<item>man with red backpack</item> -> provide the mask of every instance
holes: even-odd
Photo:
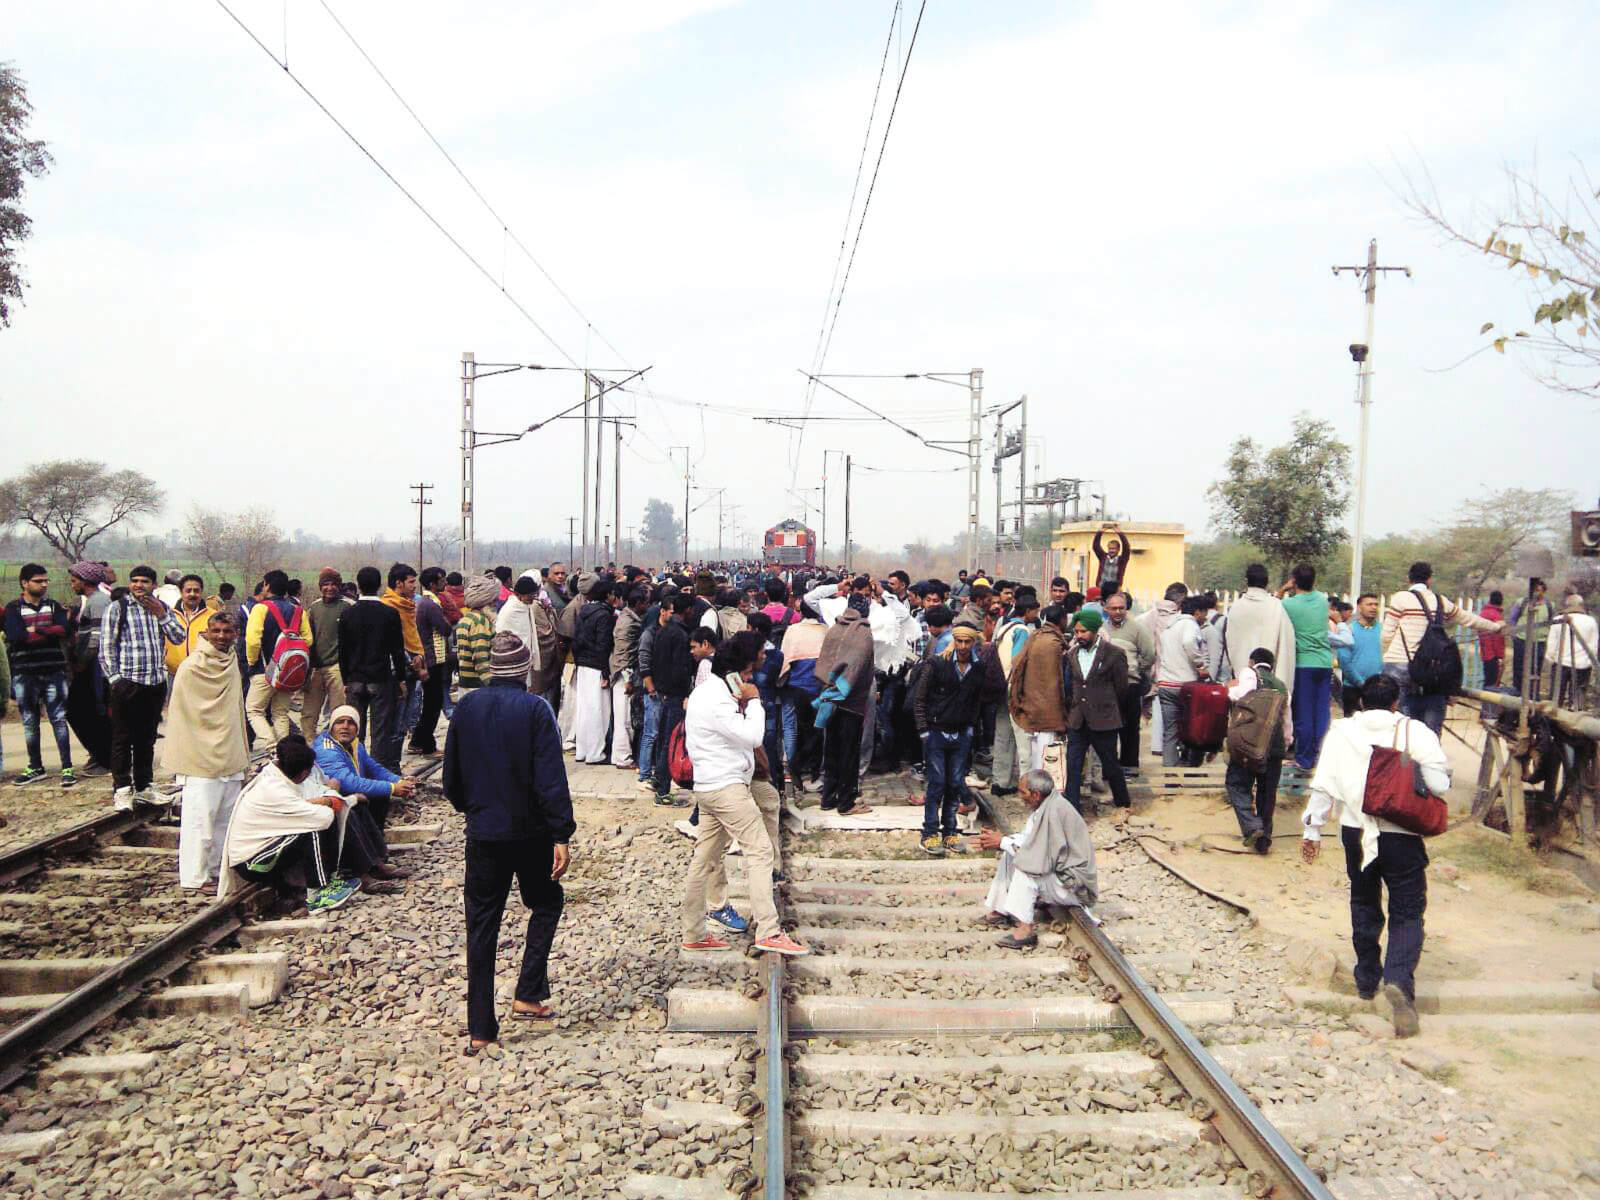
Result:
[[[291,701],[304,687],[311,670],[312,629],[303,608],[288,597],[289,578],[283,570],[270,570],[264,575],[267,597],[250,609],[245,638],[245,659],[249,676],[249,686],[246,698],[246,714],[257,741],[269,748],[291,731]]]

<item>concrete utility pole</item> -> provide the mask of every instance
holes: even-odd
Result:
[[[968,507],[966,559],[965,566],[970,569],[975,568],[976,550],[980,518],[980,461],[983,369],[974,368],[969,371],[968,382],[970,398],[970,408],[968,438]]]
[[[577,521],[576,517],[568,516],[567,521],[569,528],[569,549],[568,564],[575,577],[577,565],[573,557],[575,548],[575,526]]]
[[[588,564],[592,568],[597,567],[602,559],[602,481],[604,454],[604,397],[607,389],[603,381],[597,379],[598,388],[596,399],[594,502],[593,507],[593,535],[590,540],[594,561]]]
[[[424,565],[424,552],[423,548],[425,508],[434,502],[426,496],[426,492],[433,489],[434,485],[426,483],[410,485],[411,490],[417,491],[418,495],[410,501],[418,507],[418,550],[417,561],[419,573]]]
[[[1381,272],[1400,271],[1408,278],[1413,274],[1408,266],[1378,266],[1376,239],[1369,242],[1367,261],[1364,266],[1332,266],[1335,277],[1347,272],[1363,279],[1365,298],[1365,343],[1351,345],[1349,349],[1353,359],[1357,362],[1360,380],[1359,409],[1360,408],[1355,511],[1351,575],[1351,595],[1360,595],[1364,553],[1365,499],[1368,462],[1368,449],[1373,367],[1372,351],[1375,321],[1375,301],[1377,277]]]
[[[686,446],[672,446],[671,451],[683,450],[684,456],[684,494],[683,517],[683,560],[686,564],[689,559],[689,510],[690,488],[690,448]]]
[[[463,352],[461,362],[461,432],[461,569],[464,575],[472,574],[476,570],[473,507],[476,435],[475,428],[475,388],[476,366],[474,352]]]
[[[581,561],[571,562],[570,567],[575,577],[579,569],[586,565],[589,555],[588,544],[590,520],[589,508],[590,448],[591,376],[586,369],[584,373],[583,422],[583,439],[581,501],[582,505],[581,524]]]
[[[845,489],[844,504],[844,560],[847,574],[850,570],[852,561],[851,520],[851,487],[852,457],[848,452],[845,456],[845,470],[844,485]]]

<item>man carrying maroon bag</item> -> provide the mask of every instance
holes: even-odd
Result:
[[[1443,797],[1451,787],[1448,763],[1437,736],[1423,723],[1399,714],[1400,686],[1393,677],[1378,674],[1362,685],[1362,712],[1332,723],[1325,739],[1303,816],[1302,859],[1314,863],[1320,847],[1321,828],[1337,804],[1351,897],[1352,940],[1356,954],[1355,981],[1362,999],[1374,999],[1380,986],[1391,1008],[1396,1037],[1414,1037],[1421,1029],[1415,1006],[1414,972],[1422,952],[1428,858],[1422,836],[1362,811],[1375,748],[1404,751],[1419,770],[1421,781],[1434,796]],[[1380,896],[1387,887],[1389,943],[1380,967],[1380,937],[1386,920]]]

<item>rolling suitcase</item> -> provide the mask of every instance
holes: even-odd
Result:
[[[1180,740],[1192,749],[1203,751],[1216,751],[1225,744],[1228,724],[1229,701],[1226,685],[1205,682],[1187,682],[1181,686],[1182,718]]]

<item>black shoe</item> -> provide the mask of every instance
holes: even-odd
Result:
[[[1261,855],[1265,855],[1269,853],[1272,847],[1272,840],[1271,835],[1264,832],[1255,835],[1253,839],[1253,847],[1256,853]]]
[[[1017,794],[1018,789],[1014,787],[1010,788],[998,786],[994,786],[989,789],[993,797],[1004,797]]]

